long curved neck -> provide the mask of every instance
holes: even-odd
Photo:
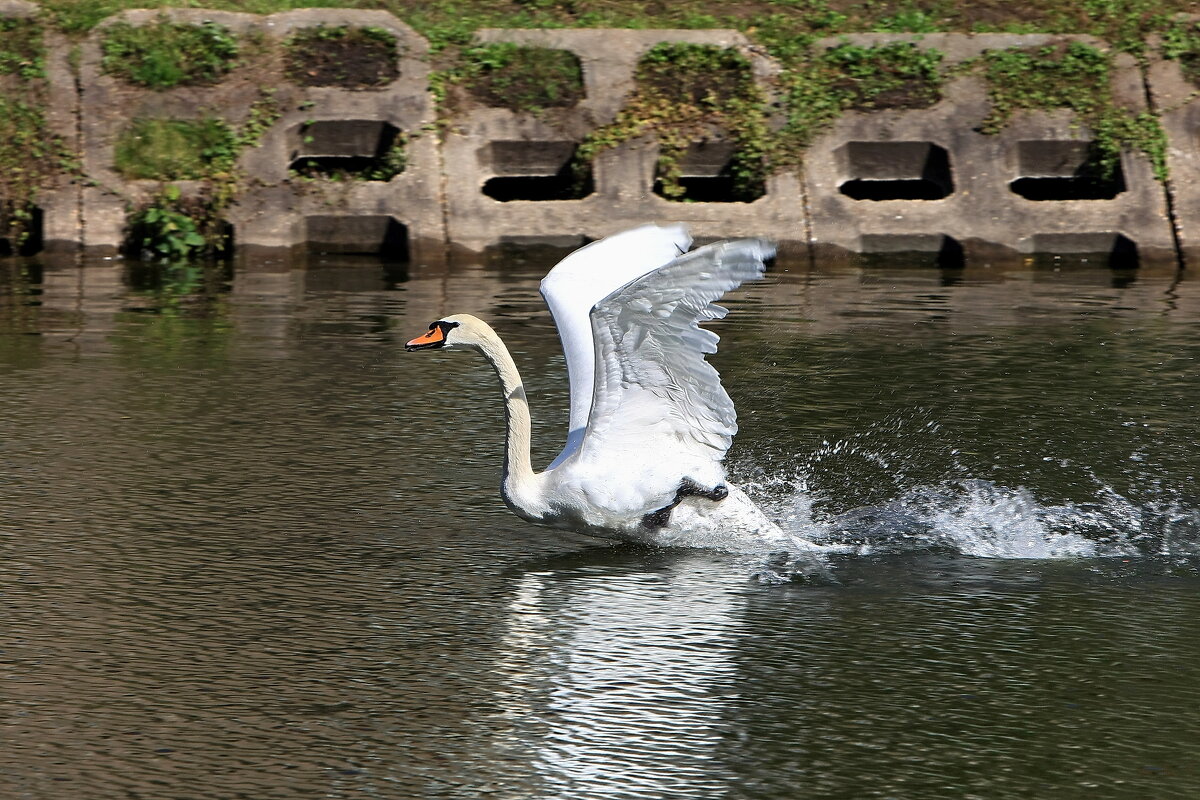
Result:
[[[489,327],[480,338],[479,349],[493,366],[501,383],[505,399],[506,423],[506,452],[503,481],[506,496],[513,502],[518,502],[519,490],[533,482],[534,475],[531,465],[531,419],[528,401],[518,370],[508,350],[494,330]]]

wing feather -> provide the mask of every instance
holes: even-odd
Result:
[[[549,467],[555,467],[575,451],[582,439],[592,405],[595,349],[590,313],[593,307],[615,291],[650,271],[658,269],[689,248],[692,240],[684,225],[645,225],[607,237],[575,251],[558,263],[541,282],[540,289],[554,319],[565,352],[570,388],[570,415],[566,447]]]
[[[765,261],[775,254],[770,243],[749,238],[702,247],[628,283],[595,305],[590,315],[595,348],[595,379],[592,405],[579,456],[585,462],[652,458],[655,464],[679,464],[684,470],[709,469],[722,461],[737,430],[736,412],[716,370],[703,357],[717,351],[718,335],[698,324],[725,316],[727,310],[712,302],[742,283],[762,276]]]

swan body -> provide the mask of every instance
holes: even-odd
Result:
[[[713,301],[742,282],[760,277],[774,249],[756,238],[722,242],[687,252],[692,240],[683,226],[646,225],[600,240],[568,255],[542,280],[541,291],[555,320],[566,355],[571,397],[567,444],[546,470],[534,473],[530,460],[531,416],[525,390],[510,353],[490,325],[467,313],[447,316],[430,324],[429,332],[408,342],[405,349],[476,348],[494,366],[504,394],[507,429],[502,495],[509,508],[525,520],[593,535],[670,546],[780,546],[793,542],[742,491],[728,482],[722,462],[737,429],[734,406],[704,354],[715,352],[718,336],[697,324],[726,314]]]

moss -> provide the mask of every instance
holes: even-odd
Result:
[[[234,65],[238,52],[237,41],[226,27],[207,21],[199,25],[171,22],[163,16],[153,23],[139,26],[118,22],[106,29],[102,41],[102,67],[105,72],[133,84],[161,90],[181,85],[210,84],[219,81]]]
[[[466,49],[462,56],[464,66],[462,79],[475,99],[488,105],[508,108],[514,111],[536,112],[549,108],[574,106],[584,95],[582,68],[578,58],[571,52],[555,49],[523,46],[511,43],[496,43]]]
[[[230,169],[235,156],[233,131],[221,120],[209,117],[198,120],[187,120],[152,118],[136,119],[122,134],[116,143],[114,161],[115,169],[126,179],[144,179],[165,181],[199,179]]]
[[[396,36],[381,28],[375,27],[317,26],[302,29],[286,40],[286,75],[293,82],[307,86],[339,86],[345,88],[367,88],[385,85],[395,80],[399,74],[396,62],[398,53]]]

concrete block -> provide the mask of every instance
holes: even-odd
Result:
[[[1167,163],[1169,173],[1168,184],[1182,258],[1189,268],[1200,264],[1200,135],[1200,88],[1185,76],[1178,61],[1163,58],[1160,51],[1161,41],[1158,37],[1151,37],[1148,48],[1147,85],[1153,105],[1168,138]],[[1200,15],[1182,15],[1183,20],[1200,21]]]
[[[80,211],[80,183],[75,177],[62,172],[50,183],[41,187],[33,198],[35,217],[31,234],[36,246],[49,253],[66,253],[76,251],[82,238],[82,225]],[[47,128],[50,134],[60,139],[68,151],[79,151],[79,102],[75,79],[69,65],[70,43],[59,34],[48,31],[43,35],[46,54],[46,76],[44,84],[44,109]],[[38,14],[38,6],[23,0],[3,0],[0,4],[0,17],[15,18],[35,18]]]
[[[941,264],[1031,256],[1036,253],[1085,253],[1116,266],[1175,259],[1175,247],[1164,185],[1155,179],[1149,159],[1141,152],[1123,152],[1118,177],[1109,185],[1083,189],[1071,177],[1084,160],[1092,134],[1069,112],[1018,112],[999,134],[987,135],[977,130],[989,111],[986,87],[979,77],[964,74],[945,83],[941,101],[927,109],[848,112],[813,143],[805,159],[803,178],[811,215],[812,243],[821,251],[835,250],[869,253],[908,251],[936,253]],[[862,47],[912,40],[920,48],[941,50],[949,68],[992,49],[1039,46],[1063,39],[1046,35],[975,34],[934,34],[917,37],[888,34],[860,34],[847,38]],[[1113,85],[1117,103],[1136,110],[1146,109],[1140,73],[1132,57],[1119,55]],[[816,48],[834,47],[845,38],[816,42]],[[1068,38],[1103,47],[1101,42],[1081,36]]]
[[[85,170],[95,185],[85,191],[86,245],[113,251],[124,243],[127,211],[149,201],[162,187],[158,181],[126,180],[113,169],[114,144],[131,120],[141,117],[196,118],[213,115],[235,127],[247,121],[255,104],[271,96],[282,114],[254,147],[245,149],[238,161],[241,191],[226,215],[236,244],[260,248],[294,247],[308,242],[311,228],[326,237],[344,221],[347,229],[333,238],[346,244],[352,239],[350,219],[385,216],[391,221],[376,226],[360,225],[353,231],[372,236],[354,245],[365,251],[383,251],[401,242],[414,254],[431,247],[438,253],[444,251],[445,232],[441,210],[439,151],[430,130],[435,118],[432,98],[428,92],[427,42],[387,12],[332,9],[307,9],[262,16],[232,12],[174,9],[128,11],[105,20],[84,42],[81,64]],[[101,41],[106,29],[120,20],[133,25],[148,25],[163,16],[174,22],[198,24],[210,20],[228,28],[242,39],[245,56],[218,84],[156,91],[127,84],[101,70]],[[280,56],[284,40],[297,31],[320,25],[382,28],[397,37],[399,78],[386,85],[368,89],[300,86],[286,78]],[[405,169],[388,181],[299,179],[291,169],[299,159],[371,159],[400,136],[407,140]],[[203,190],[199,182],[175,181],[187,195]],[[263,44],[247,45],[249,38],[258,38]]]
[[[764,78],[775,70],[773,64],[749,48],[747,40],[737,31],[611,30],[490,30],[478,33],[480,43],[508,42],[571,51],[581,60],[586,95],[574,108],[540,116],[497,108],[477,108],[456,121],[444,140],[448,236],[455,245],[475,250],[502,243],[580,243],[651,221],[678,221],[691,224],[696,233],[707,238],[754,235],[803,242],[807,237],[797,175],[784,173],[769,179],[763,196],[751,202],[677,202],[654,194],[657,145],[648,139],[636,140],[599,154],[593,165],[591,189],[578,199],[559,199],[554,192],[570,178],[564,172],[577,146],[592,130],[612,122],[634,89],[634,74],[639,58],[660,42],[685,42],[737,48],[749,58],[757,77]],[[722,142],[696,143],[683,160],[684,175],[700,181],[714,178],[729,159],[730,147]]]

